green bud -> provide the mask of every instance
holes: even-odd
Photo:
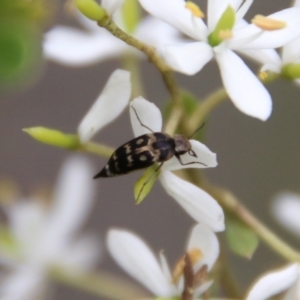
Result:
[[[149,193],[151,190],[156,180],[160,173],[159,171],[156,171],[157,167],[157,165],[153,165],[153,166],[148,168],[143,174],[136,182],[134,188],[134,195],[136,202],[136,204],[140,204]]]
[[[85,16],[90,19],[95,21],[99,21],[101,20],[108,15],[105,9],[102,8],[96,1],[92,0],[75,0],[75,3],[79,11]]]
[[[26,128],[22,130],[26,132],[29,134],[29,135],[38,141],[46,144],[58,147],[69,149],[78,149],[81,145],[78,136],[73,134],[66,134],[62,132],[55,130],[43,127],[33,127],[29,128]]]
[[[291,64],[284,65],[281,70],[281,76],[287,79],[291,79],[292,80],[300,78],[300,63],[295,64],[289,63]]]
[[[226,33],[231,33],[229,32],[233,29],[235,22],[235,10],[229,5],[219,20],[214,30],[208,37],[209,44],[213,47],[217,46],[218,45],[225,39],[226,39]]]
[[[129,33],[133,33],[139,23],[140,19],[140,8],[138,5],[137,0],[125,0],[125,1],[122,7],[122,14],[125,27],[127,32]]]

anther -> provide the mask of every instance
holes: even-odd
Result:
[[[269,31],[279,30],[285,28],[287,24],[285,22],[260,15],[256,15],[252,20],[251,22],[260,28],[264,30]]]
[[[204,14],[198,5],[191,1],[187,1],[185,7],[192,12],[193,16],[200,18],[204,18],[205,16]]]

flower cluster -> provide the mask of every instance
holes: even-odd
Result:
[[[93,269],[101,254],[100,244],[96,236],[90,234],[78,235],[79,230],[90,212],[94,199],[95,186],[90,180],[91,167],[84,157],[75,156],[69,158],[64,164],[60,173],[49,207],[46,200],[36,198],[26,199],[17,199],[13,202],[7,204],[3,203],[2,207],[7,215],[8,221],[7,229],[3,223],[0,228],[3,236],[5,232],[9,242],[4,244],[2,235],[0,248],[1,263],[11,271],[9,276],[2,278],[2,283],[0,291],[1,299],[30,300],[44,296],[48,293],[50,272],[55,268],[69,272],[85,272]]]
[[[273,73],[300,83],[300,1],[296,0],[291,7],[267,16],[257,15],[249,23],[245,17],[254,0],[208,0],[206,16],[199,6],[190,1],[178,0],[141,0],[137,2],[121,0],[104,0],[99,4],[93,0],[75,0],[78,9],[74,13],[83,30],[57,25],[44,35],[44,56],[48,59],[69,66],[84,66],[114,58],[123,57],[137,60],[147,55],[160,71],[171,96],[171,105],[165,119],[158,106],[139,95],[131,96],[134,78],[128,70],[117,69],[111,75],[99,96],[78,125],[77,133],[72,135],[41,127],[25,129],[33,137],[42,142],[76,151],[96,152],[103,146],[92,142],[92,138],[102,129],[115,120],[124,110],[128,110],[134,135],[132,140],[114,150],[108,146],[104,155],[110,157],[103,170],[94,177],[111,177],[150,167],[136,183],[136,201],[138,205],[151,189],[157,178],[167,194],[173,198],[194,221],[186,248],[172,273],[163,252],[157,257],[143,240],[130,231],[123,229],[110,229],[107,236],[107,248],[112,257],[128,274],[141,283],[158,299],[179,299],[183,300],[208,299],[208,291],[213,282],[209,276],[219,256],[220,248],[217,233],[225,230],[224,205],[228,212],[230,234],[235,233],[236,243],[246,247],[243,239],[254,240],[245,256],[250,257],[257,247],[257,235],[265,233],[241,207],[230,193],[216,188],[211,190],[197,169],[212,168],[217,166],[216,154],[200,141],[175,133],[178,128],[188,131],[189,118],[197,120],[198,114],[203,107],[196,100],[191,113],[186,112],[184,97],[174,79],[172,70],[188,75],[196,75],[211,59],[217,62],[226,95],[240,111],[249,116],[266,121],[272,113],[272,97],[260,80]],[[100,254],[97,239],[91,235],[78,236],[77,232],[91,209],[94,188],[91,169],[83,157],[71,157],[64,165],[50,207],[45,207],[36,200],[17,201],[3,206],[8,219],[8,225],[3,226],[3,231],[9,235],[10,244],[8,248],[1,241],[0,229],[0,250],[1,262],[13,272],[1,281],[0,299],[28,300],[43,296],[49,285],[49,279],[56,270],[81,273],[92,270]],[[300,267],[298,262],[266,275],[257,281],[246,296],[247,300],[263,300],[285,291],[285,299],[295,300],[299,298]],[[299,235],[299,200],[292,196],[287,200],[277,199],[274,212],[281,221]],[[241,57],[249,58],[261,65],[260,78],[253,73]],[[138,2],[149,15],[140,20],[136,9]],[[235,226],[229,221],[235,213],[235,220]],[[281,57],[276,50],[282,46]],[[244,222],[238,223],[236,215]],[[205,110],[204,117],[210,113]]]

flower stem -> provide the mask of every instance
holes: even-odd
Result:
[[[68,285],[102,297],[111,299],[116,300],[127,300],[147,298],[147,294],[137,287],[130,283],[118,277],[106,272],[88,273],[84,273],[80,274],[62,271],[61,269],[56,268],[51,270],[50,271],[50,276],[57,281]]]
[[[189,119],[186,125],[187,129],[190,131],[192,131],[200,125],[211,111],[218,105],[228,98],[228,96],[226,90],[222,88],[220,88],[211,94],[204,100],[198,106],[198,107]]]
[[[135,56],[130,54],[126,55],[122,58],[122,63],[125,69],[129,70],[131,74],[132,90],[132,97],[134,98],[136,97],[144,94],[143,90],[143,86],[140,69],[139,64]]]
[[[80,151],[85,151],[89,153],[95,154],[99,156],[110,157],[113,153],[115,149],[111,147],[99,144],[93,142],[89,142],[81,146]]]
[[[172,106],[171,110],[170,115],[163,131],[171,135],[174,135],[174,133],[178,125],[183,114],[183,109],[182,111],[181,106],[174,103]]]
[[[228,191],[224,189],[214,187],[209,184],[202,181],[201,186],[216,199],[217,199],[222,207],[235,215],[249,226],[260,238],[263,241],[276,252],[281,256],[291,262],[296,262],[300,263],[300,253],[294,249],[281,239],[274,233],[265,225],[261,222],[245,207],[241,204],[233,194]]]
[[[98,25],[102,27],[107,29],[111,34],[122,40],[129,45],[141,51],[146,54],[149,60],[157,67],[161,74],[173,101],[178,104],[180,103],[180,91],[171,70],[164,61],[157,53],[154,47],[152,47],[129,35],[122,30],[113,22],[111,18],[107,17],[108,18],[104,18],[98,22]]]

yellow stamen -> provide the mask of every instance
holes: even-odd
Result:
[[[174,284],[178,283],[179,278],[180,278],[183,273],[185,266],[185,256],[183,256],[177,263],[175,266],[173,273],[173,278],[172,280]],[[187,255],[189,255],[190,260],[193,265],[195,265],[203,256],[203,254],[200,249],[194,248],[196,249],[192,249],[187,252]]]
[[[220,30],[218,36],[219,34],[219,38],[222,40],[224,40],[229,39],[233,37],[233,34],[231,30],[227,29],[223,30]]]
[[[193,15],[193,16],[201,18],[204,18],[205,16],[204,14],[198,5],[191,1],[187,1],[185,7],[191,11]]]
[[[258,75],[259,79],[262,81],[264,81],[269,77],[267,72],[265,71],[261,71]]]
[[[266,17],[262,15],[256,15],[252,20],[251,22],[260,28],[264,30],[270,31],[277,30],[285,28],[287,24],[285,22],[278,20]]]

